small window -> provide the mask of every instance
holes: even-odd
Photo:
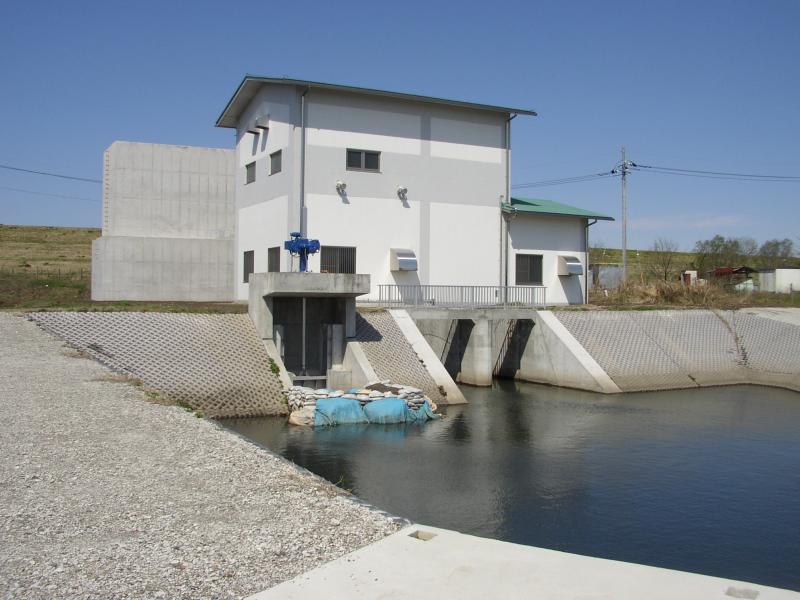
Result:
[[[254,272],[254,251],[245,251],[243,255],[243,282],[248,284],[250,275]]]
[[[270,175],[273,175],[282,171],[282,151],[278,150],[270,155]]]
[[[380,152],[348,149],[346,162],[348,170],[355,170],[374,171],[376,172],[380,170]]]
[[[516,285],[535,285],[540,286],[543,284],[542,269],[543,255],[516,254]]]
[[[356,274],[356,247],[321,246],[320,272],[327,273],[339,273]]]
[[[250,163],[245,166],[246,170],[246,185],[255,182],[256,178],[256,165],[255,161]]]
[[[280,272],[280,245],[275,247],[270,247],[268,250],[268,272]]]

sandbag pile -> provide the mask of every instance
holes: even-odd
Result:
[[[382,398],[395,397],[403,399],[411,410],[418,410],[427,401],[432,411],[437,411],[437,406],[420,389],[400,384],[393,384],[388,380],[377,382],[372,382],[362,388],[352,388],[346,392],[341,390],[317,389],[300,386],[293,386],[288,390],[284,391],[291,412],[307,409],[313,410],[318,399],[342,397],[359,400],[362,407],[371,402]]]

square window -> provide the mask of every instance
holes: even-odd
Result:
[[[362,156],[361,151],[347,150],[347,169],[358,169],[362,168],[362,162],[361,164]]]
[[[356,274],[356,247],[321,246],[320,268],[320,272],[325,273],[337,273]]]
[[[543,255],[516,254],[516,276],[515,281],[516,285],[532,285],[541,286],[543,281],[542,269]]]
[[[270,155],[270,176],[280,172],[282,168],[282,151],[278,150]]]
[[[364,169],[369,170],[379,170],[380,164],[380,154],[377,152],[364,152]]]
[[[347,151],[346,165],[348,170],[357,170],[378,172],[380,168],[380,152],[349,149]]]
[[[256,165],[255,161],[250,163],[245,166],[246,170],[246,185],[254,182],[256,178]]]

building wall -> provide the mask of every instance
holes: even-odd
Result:
[[[104,183],[102,235],[107,236],[231,239],[234,233],[233,192],[233,158],[231,150],[117,141],[104,152]]]
[[[788,293],[792,291],[800,291],[800,269],[776,269],[776,291],[783,293]]]
[[[230,283],[230,274],[232,270],[232,241],[223,239],[156,238],[125,236],[102,236],[92,242],[92,299],[99,301],[122,300],[145,301],[188,301],[207,302],[232,300],[232,289]]]
[[[232,150],[126,142],[113,142],[104,155],[103,236],[93,243],[92,278],[92,299],[99,300],[228,301],[234,299],[231,281],[233,270],[234,202],[234,155]]]
[[[382,283],[478,284],[493,285],[500,283],[500,200],[505,191],[505,117],[500,114],[313,89],[306,95],[306,210],[308,235],[326,245],[357,246],[357,272],[372,275],[372,296],[377,296],[377,286]],[[239,284],[244,249],[244,240],[262,240],[263,252],[270,246],[282,244],[291,230],[300,228],[300,89],[265,85],[239,120],[243,128],[257,116],[269,114],[271,126],[266,141],[240,129],[237,150],[237,208],[239,212],[236,259],[237,294],[241,300],[247,297],[246,284]],[[346,148],[381,151],[380,173],[346,170]],[[417,254],[419,269],[416,273],[393,273],[389,271],[390,248],[409,248]],[[260,178],[278,139],[285,144],[283,179]],[[244,185],[245,164],[255,158],[258,166],[256,182]],[[242,208],[264,204],[260,219],[243,218]],[[282,270],[295,268],[282,250]],[[337,180],[347,183],[346,193],[340,195],[335,188]],[[397,189],[401,185],[409,188],[405,199],[398,198]],[[309,269],[319,270],[319,256],[310,259]],[[281,197],[285,207],[266,207]],[[283,229],[273,223],[285,218]],[[256,248],[256,272],[261,262]]]
[[[510,234],[509,266],[508,280],[510,285],[516,285],[516,254],[538,254],[543,256],[543,285],[547,287],[547,304],[579,304],[584,302],[584,289],[586,268],[585,257],[585,229],[586,219],[574,217],[542,215],[526,215],[519,213],[511,220],[509,228]],[[584,276],[558,276],[557,271],[557,260],[560,255],[578,257],[583,267]]]

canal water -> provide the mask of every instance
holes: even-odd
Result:
[[[310,429],[288,427],[284,418],[223,420],[219,423],[267,447],[384,510],[424,524],[507,541],[582,554],[701,573],[800,590],[800,394],[780,389],[744,386],[609,396],[510,381],[499,381],[491,388],[462,388],[471,404],[448,409],[445,419],[424,424],[387,426],[373,425]]]

